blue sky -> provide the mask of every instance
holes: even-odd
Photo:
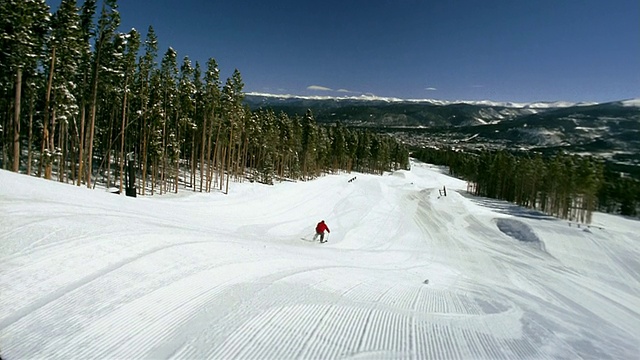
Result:
[[[279,0],[275,1],[253,0],[119,0],[122,19],[121,31],[125,32],[134,27],[145,37],[149,25],[153,26],[159,38],[161,56],[170,45],[177,51],[181,60],[185,55],[204,65],[210,56],[220,63],[223,81],[238,67],[245,83],[245,91],[283,94],[353,96],[368,94],[405,98],[429,98],[447,100],[547,101],[593,101],[602,102],[640,97],[640,1],[636,0],[483,0],[420,1],[416,0]],[[48,0],[55,10],[59,1]]]

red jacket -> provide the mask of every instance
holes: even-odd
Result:
[[[322,221],[323,222],[318,223],[316,227],[316,232],[319,233],[323,233],[325,230],[330,233],[330,231],[326,224]]]

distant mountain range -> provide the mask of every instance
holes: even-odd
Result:
[[[335,98],[329,97],[310,97],[248,93],[244,96],[246,104],[252,109],[269,108],[278,113],[282,111],[290,115],[303,114],[310,108],[318,123],[334,123],[338,121],[348,126],[368,127],[391,133],[413,146],[437,146],[445,144],[469,148],[504,148],[543,151],[555,151],[562,150],[573,153],[598,155],[621,164],[640,166],[640,98],[606,103],[577,103],[555,102],[516,103],[477,101],[408,100],[368,96]]]

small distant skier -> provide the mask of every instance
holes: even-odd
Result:
[[[317,224],[316,229],[316,233],[313,238],[314,242],[319,236],[320,238],[320,242],[323,243],[327,241],[324,241],[324,233],[325,229],[329,234],[330,232],[330,231],[324,220],[323,220]]]

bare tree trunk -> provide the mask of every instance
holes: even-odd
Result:
[[[166,147],[166,123],[167,121],[166,116],[166,114],[163,122],[162,141],[162,165],[160,181],[161,181],[160,188],[160,195],[162,195],[164,190],[165,193],[166,191],[165,173],[166,165],[166,152],[167,154]]]
[[[44,155],[46,147],[49,137],[49,133],[48,129],[50,100],[52,86],[53,76],[55,64],[55,46],[52,50],[52,55],[49,74],[47,87],[45,101],[44,114],[43,133],[43,137],[41,147],[40,163],[39,164],[38,177],[42,176],[43,165],[45,161],[45,157]],[[50,179],[50,170],[49,175],[45,174],[45,178]],[[47,159],[47,168],[49,165],[49,159]]]
[[[233,153],[234,145],[232,144],[233,134],[233,125],[232,123],[230,127],[229,148],[229,152],[228,165],[227,172],[226,187],[225,193],[228,194],[229,182],[230,174],[232,169],[232,165]]]
[[[143,131],[141,151],[142,153],[142,162],[141,166],[142,172],[142,178],[141,195],[145,196],[146,187],[147,183],[148,163],[148,157],[147,153],[148,143],[148,133],[145,125],[146,121],[145,117],[143,115],[143,125],[142,127]]]
[[[249,147],[248,140],[248,136],[245,137],[243,158],[240,165],[241,167],[241,180],[243,183],[245,176],[245,171],[248,159],[248,151]]]
[[[33,96],[31,96],[31,101],[29,117],[28,143],[28,149],[27,170],[27,175],[31,175],[32,157],[32,147],[33,125],[33,113],[34,107],[33,100]]]
[[[85,140],[85,125],[86,111],[86,107],[83,99],[81,102],[81,117],[80,132],[80,136],[78,146],[78,165],[77,182],[77,186],[80,186],[82,182],[83,176],[84,152]]]
[[[179,182],[180,164],[181,154],[177,157],[176,161],[176,165],[175,184],[175,193],[177,193],[178,192]],[[177,129],[177,134],[176,138],[179,142],[180,136],[180,125],[178,122]]]
[[[196,157],[197,159],[196,149],[195,138],[196,140],[196,135],[195,130],[192,135],[192,143],[191,150],[192,154],[191,159],[191,164],[190,185],[195,193],[196,190],[196,172],[197,164]]]
[[[15,92],[14,115],[14,127],[13,150],[13,172],[19,172],[20,158],[20,119],[22,83],[22,69],[19,67],[16,74]]]
[[[110,184],[111,176],[110,178],[111,172],[111,152],[112,151],[108,150],[106,156],[106,171],[105,169],[106,175],[106,188],[107,190],[110,188]]]
[[[217,169],[217,174],[215,174],[215,181],[214,185],[218,187],[218,183],[222,183],[222,179],[224,167],[224,161],[220,159],[224,159],[224,154],[221,158],[220,152],[222,151],[222,146],[220,143],[220,135],[222,124],[221,120],[218,125],[217,134],[216,132],[215,148],[214,152],[213,157],[214,164],[212,168],[212,177],[214,176],[213,171]],[[210,184],[212,179],[210,177]]]
[[[71,180],[72,184],[74,184],[76,179],[75,177],[76,171],[77,152],[75,151],[75,147],[78,140],[77,133],[77,128],[75,125],[75,119],[74,121],[74,127],[76,131],[75,135],[77,136],[73,137],[69,137],[69,149],[70,157],[69,161],[70,165],[70,171],[69,175],[68,180]]]
[[[217,168],[218,172],[216,176],[216,185],[220,191],[222,191],[224,182],[225,168],[226,164],[227,152],[228,148],[221,145],[220,147],[218,156],[220,157],[220,162]]]
[[[200,158],[200,193],[203,190],[204,168],[205,148],[206,144],[208,130],[207,123],[207,119],[208,121],[206,114],[205,114],[203,122],[202,137],[201,151]]]
[[[120,159],[120,173],[119,180],[120,182],[119,191],[121,195],[123,192],[123,183],[124,161],[124,153],[125,135],[126,119],[127,97],[127,88],[125,84],[124,94],[123,96],[122,119],[121,130],[120,134],[121,138]]]
[[[221,124],[219,122],[215,143],[216,149],[214,150],[213,157],[211,153],[212,151],[212,142],[213,128],[211,125],[208,132],[209,133],[208,137],[207,154],[208,163],[207,170],[207,192],[211,192],[211,185],[214,174],[214,171],[217,165],[217,158],[216,158],[218,151],[218,144],[219,144],[218,140]],[[212,123],[215,118],[215,115],[212,115]]]
[[[98,75],[98,66],[96,63],[96,73],[92,92],[91,115],[89,129],[88,149],[87,154],[88,155],[87,162],[87,188],[91,188],[92,166],[93,150],[93,146],[95,131],[95,123],[97,108],[97,88],[98,83],[97,79]]]
[[[151,190],[151,195],[153,196],[154,194],[156,181],[157,175],[157,165],[158,161],[155,159],[151,161],[153,162],[151,166],[152,177]]]
[[[59,165],[59,181],[64,182],[66,178],[66,167],[67,145],[68,137],[67,122],[63,120],[60,124],[59,147],[61,150]]]
[[[3,131],[0,134],[0,141],[1,153],[0,157],[2,165],[2,169],[8,170],[9,168],[10,157],[9,154],[9,148],[8,150],[10,140],[8,134]],[[7,129],[11,127],[12,118],[11,109],[11,105],[7,110],[6,116],[1,116],[2,122],[2,129]]]
[[[47,165],[45,173],[49,173],[49,179],[52,174],[53,166],[55,159],[59,159],[57,154],[55,141],[56,119],[56,110],[55,105],[51,112],[51,124],[49,136],[49,142],[48,146],[49,148],[49,152],[51,155],[50,161]]]

